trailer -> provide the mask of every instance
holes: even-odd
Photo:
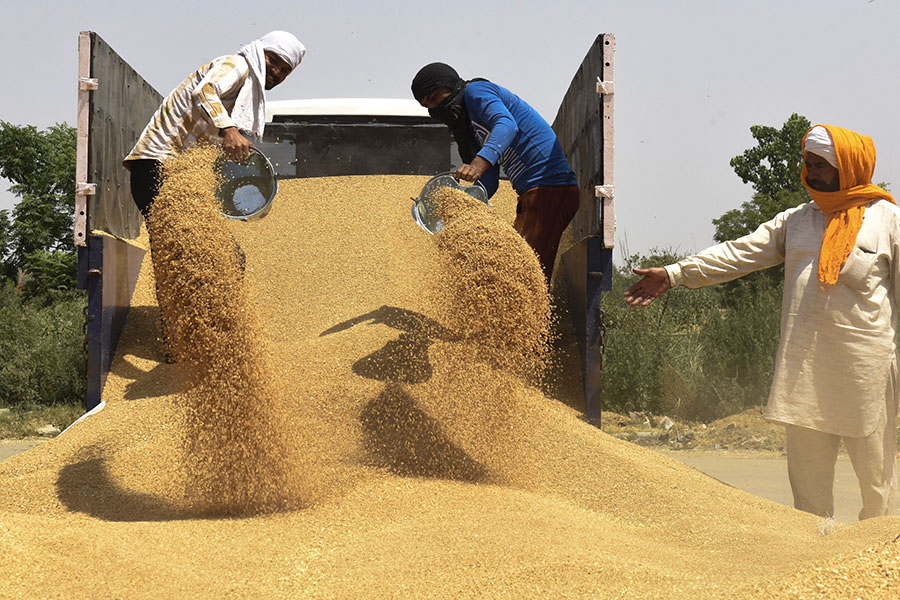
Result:
[[[92,410],[102,402],[104,385],[146,252],[132,241],[140,234],[141,216],[130,197],[129,173],[121,164],[163,97],[149,84],[95,32],[84,31],[79,34],[78,134],[74,239],[78,255],[78,287],[89,292],[86,319],[87,375],[86,410]],[[581,190],[581,205],[572,225],[575,244],[562,252],[571,311],[579,346],[588,420],[600,425],[603,334],[601,292],[612,288],[612,255],[615,233],[613,169],[613,65],[616,38],[610,33],[597,36],[575,75],[552,125],[576,174]],[[455,145],[446,127],[430,118],[427,111],[411,99],[342,99],[268,102],[265,134],[256,144],[270,158],[279,178],[382,174],[429,175],[449,171],[456,158]]]

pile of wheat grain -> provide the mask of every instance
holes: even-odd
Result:
[[[270,215],[255,223],[224,222],[247,256],[242,288],[261,349],[232,365],[254,386],[222,381],[227,397],[191,397],[192,381],[181,376],[185,364],[166,364],[154,340],[160,333],[152,269],[145,263],[104,392],[107,407],[52,441],[0,463],[0,598],[226,598],[556,598],[726,599],[743,598],[897,598],[900,592],[896,570],[898,518],[837,525],[831,535],[823,536],[814,517],[728,487],[664,455],[604,435],[567,404],[494,358],[506,342],[491,337],[497,330],[457,319],[446,311],[467,293],[441,279],[454,260],[467,278],[461,247],[470,243],[472,265],[496,261],[498,277],[521,268],[524,255],[499,233],[514,219],[515,195],[506,182],[491,202],[492,235],[462,231],[454,245],[421,231],[409,216],[409,198],[418,196],[426,177],[375,176],[319,178],[282,182]],[[308,485],[298,490],[302,506],[289,508],[291,498],[255,490],[256,483],[269,481],[265,460],[251,472],[220,475],[248,493],[224,489],[226,503],[244,518],[212,518],[183,497],[185,409],[196,400],[222,434],[207,430],[210,445],[249,432],[228,429],[240,420],[218,415],[269,405],[268,398],[282,398],[287,416],[282,441],[299,460]],[[470,318],[493,321],[511,340],[508,347],[527,358],[530,326],[491,312],[506,299],[480,299]],[[580,383],[577,361],[559,374],[576,389]],[[232,247],[230,236],[214,250],[225,265]],[[244,414],[246,430],[258,431],[257,415]],[[257,355],[264,358],[258,371],[242,371]],[[258,459],[252,450],[222,460]],[[253,402],[234,406],[240,394],[253,394]],[[250,448],[268,443],[258,436],[247,439]],[[470,346],[495,343],[488,351]]]

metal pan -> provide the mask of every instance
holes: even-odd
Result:
[[[433,192],[442,187],[451,187],[462,191],[489,206],[488,195],[486,190],[480,182],[476,182],[472,185],[464,185],[454,177],[452,171],[438,175],[432,178],[426,183],[417,199],[413,197],[412,217],[419,226],[429,234],[435,234],[443,228],[443,221],[438,217],[439,213],[438,206],[433,197]]]
[[[263,153],[252,148],[249,157],[245,162],[236,162],[226,159],[219,159],[217,166],[222,176],[222,182],[217,191],[217,196],[220,200],[222,213],[227,218],[245,221],[260,219],[267,214],[277,193],[277,179],[271,163]]]

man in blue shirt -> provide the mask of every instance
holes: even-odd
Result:
[[[575,176],[551,127],[532,107],[510,91],[485,79],[462,80],[452,67],[443,63],[430,63],[417,72],[411,86],[414,97],[436,119],[448,125],[457,143],[462,164],[455,171],[456,178],[468,181],[481,181],[491,197],[496,192],[499,181],[499,169],[501,165],[518,195],[517,213],[514,226],[536,252],[549,285],[561,235],[577,211],[580,195]]]

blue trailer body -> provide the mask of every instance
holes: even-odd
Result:
[[[88,300],[86,319],[87,375],[86,410],[91,410],[101,402],[103,388],[118,341],[122,331],[145,253],[142,248],[115,237],[104,235],[90,235],[86,245],[78,249],[78,288],[87,290]]]

